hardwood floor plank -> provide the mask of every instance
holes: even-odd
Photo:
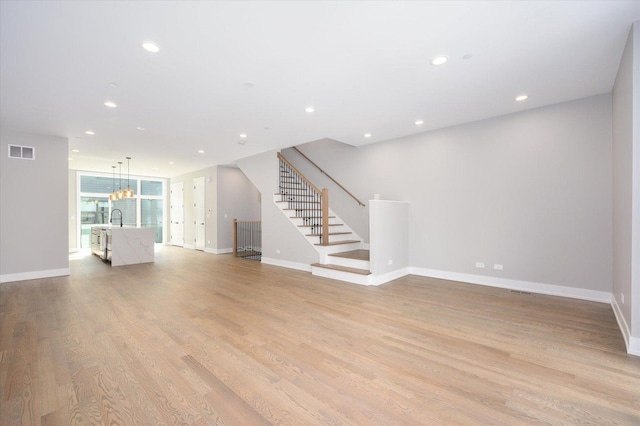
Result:
[[[474,425],[479,424],[522,425],[551,424],[640,425],[640,358],[628,356],[610,305],[411,276],[376,287],[352,285],[248,260],[171,247],[159,247],[155,263],[110,268],[94,256],[71,260],[71,276],[2,284],[0,288],[0,424],[47,425],[88,424],[158,425],[271,424],[294,425]]]

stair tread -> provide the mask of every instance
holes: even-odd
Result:
[[[360,241],[358,240],[347,240],[343,241],[340,241],[330,242],[326,245],[330,246],[347,244],[356,243],[360,243]],[[317,246],[323,246],[323,244],[314,244]]]
[[[341,235],[352,234],[352,232],[346,231],[344,232],[331,232],[328,234],[329,236],[336,235]],[[306,234],[306,236],[316,236],[320,237],[323,235],[321,234]]]
[[[316,263],[311,265],[313,267],[317,267],[339,271],[352,273],[362,275],[370,275],[371,273],[369,270],[347,267],[337,265],[325,264]]]
[[[282,210],[288,211],[292,211],[290,210],[297,211],[322,211],[322,209],[311,209],[293,208],[286,208]],[[334,216],[328,216],[331,217],[336,217]],[[319,215],[318,217],[320,217]]]
[[[329,254],[329,256],[345,258],[352,259],[370,261],[370,250],[360,249],[359,250],[355,250],[344,252],[335,253]]]
[[[319,224],[317,225],[298,225],[298,227],[310,227],[308,228],[315,227],[319,227],[323,226]],[[327,226],[343,226],[343,224],[330,224]]]

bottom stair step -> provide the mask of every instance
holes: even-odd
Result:
[[[370,271],[362,269],[347,267],[336,265],[315,263],[310,266],[328,269],[356,274],[363,275],[370,275],[371,273]]]
[[[358,240],[345,240],[343,241],[339,241],[331,242],[327,245],[330,246],[346,244],[356,243],[360,243],[360,241]],[[317,246],[323,246],[323,244],[314,244]]]

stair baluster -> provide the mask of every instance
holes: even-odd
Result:
[[[329,245],[329,221],[328,190],[325,188],[320,190],[310,182],[292,165],[278,152],[280,172],[279,173],[279,187],[280,201],[287,203],[287,209],[295,211],[295,217],[302,218],[305,224],[310,226],[311,234],[316,235],[320,238],[320,245]]]

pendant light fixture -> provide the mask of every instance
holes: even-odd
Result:
[[[115,170],[116,166],[114,164],[112,167],[113,178],[112,176],[112,188],[113,190],[111,194],[109,194],[109,198],[112,202],[113,201],[117,200],[117,198],[115,190]]]
[[[130,187],[130,173],[129,164],[131,157],[126,157],[127,161],[127,188],[124,192],[124,197],[127,198],[133,198],[134,196],[134,192]]]
[[[121,173],[122,163],[124,162],[119,161],[121,162],[118,162],[120,168],[119,177],[119,189],[116,193],[116,197],[118,200],[123,198],[124,194],[124,192],[122,189],[122,177]]]

